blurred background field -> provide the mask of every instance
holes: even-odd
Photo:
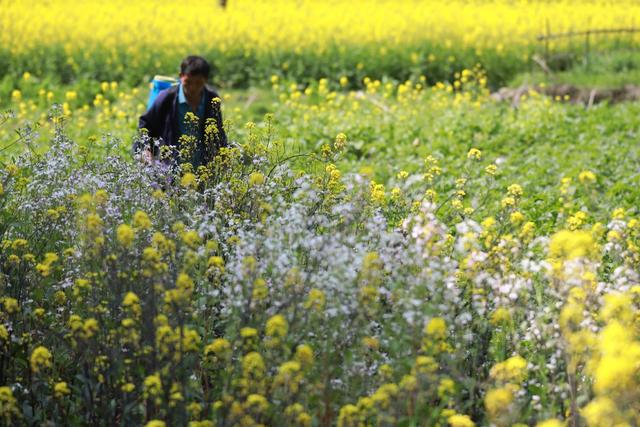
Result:
[[[224,87],[240,87],[267,82],[272,75],[302,82],[318,78],[347,79],[349,87],[360,87],[364,77],[379,78],[384,76],[400,81],[425,75],[430,83],[453,79],[453,73],[480,63],[486,70],[491,88],[506,84],[518,73],[536,68],[532,58],[536,53],[567,68],[584,49],[585,37],[562,37],[543,42],[537,40],[538,36],[596,29],[633,28],[640,22],[640,5],[633,1],[456,1],[381,0],[331,1],[278,0],[272,1],[230,0],[224,10],[216,0],[198,0],[183,2],[157,1],[95,1],[58,0],[32,3],[24,1],[3,2],[0,14],[0,75],[5,78],[1,85],[0,102],[7,101],[7,90],[25,71],[54,83],[70,84],[81,80],[123,82],[131,86],[146,82],[155,74],[175,74],[180,60],[188,54],[199,53],[212,61],[216,69],[215,82]],[[640,37],[634,32],[590,36],[590,54],[610,48],[632,48]]]

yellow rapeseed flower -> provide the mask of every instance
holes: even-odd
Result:
[[[484,401],[486,410],[491,418],[495,418],[500,414],[508,410],[509,407],[513,401],[514,397],[510,388],[502,387],[503,388],[492,389],[487,392]]]
[[[130,247],[133,242],[135,235],[134,229],[130,226],[126,224],[122,224],[117,227],[116,236],[118,241],[122,246],[126,248]]]
[[[439,317],[435,317],[430,319],[426,326],[424,331],[426,335],[434,339],[441,340],[446,338],[447,332],[447,328],[446,323],[444,319]]]
[[[599,252],[591,234],[585,231],[576,231],[562,230],[552,236],[549,246],[549,255],[552,259],[565,260],[569,260],[582,257],[587,258],[595,258]]]
[[[542,421],[537,423],[535,427],[564,427],[564,423],[556,419],[550,419],[548,420]]]
[[[140,300],[138,296],[133,292],[129,291],[125,295],[122,302],[122,306],[134,317],[138,317],[141,315],[142,311],[140,304]]]
[[[133,226],[137,228],[145,230],[151,228],[152,224],[151,221],[148,216],[145,212],[139,210],[135,212],[133,219]]]
[[[306,344],[301,344],[297,346],[295,354],[295,360],[299,362],[303,368],[307,368],[313,365],[314,359],[314,353],[312,347]]]
[[[196,249],[201,242],[201,239],[199,235],[196,231],[192,230],[188,231],[187,231],[182,234],[182,240],[186,245],[192,249]]]
[[[144,393],[145,397],[154,396],[159,396],[162,392],[162,383],[159,375],[150,375],[145,378],[144,383]]]
[[[181,186],[185,188],[196,188],[197,186],[197,176],[192,173],[188,172],[183,175],[180,182]]]
[[[258,171],[254,171],[249,175],[248,182],[250,186],[259,186],[264,184],[265,182],[265,177],[262,173]]]
[[[287,335],[288,329],[288,323],[283,315],[277,314],[270,318],[266,323],[265,332],[267,336],[278,338],[282,338]]]
[[[52,356],[50,352],[46,347],[42,346],[37,346],[33,351],[30,358],[30,362],[31,368],[34,373],[38,373],[43,369],[48,368],[52,366]]]
[[[473,427],[476,425],[475,424],[468,415],[456,414],[447,418],[448,423],[452,427]]]
[[[476,148],[472,148],[468,151],[467,156],[468,159],[477,160],[481,160],[482,156],[482,154],[480,150]]]
[[[523,191],[522,187],[518,184],[513,184],[509,186],[507,190],[510,195],[514,197],[518,197],[522,196],[523,192]]]
[[[622,419],[621,414],[613,400],[607,397],[597,397],[584,407],[581,412],[582,415],[586,420],[589,426],[605,426],[628,425],[627,423],[619,424],[625,421]]]
[[[592,172],[587,170],[586,171],[582,171],[579,175],[579,181],[584,184],[594,183],[596,179],[596,175]]]
[[[262,357],[259,353],[255,352],[250,352],[243,357],[242,362],[242,369],[244,377],[249,377],[258,379],[264,377],[265,371],[265,366],[264,361]]]
[[[70,394],[72,392],[69,388],[67,383],[63,381],[64,382],[59,382],[54,385],[54,394],[56,398],[60,399]]]
[[[495,380],[507,383],[521,383],[526,378],[527,372],[527,361],[519,355],[511,357],[505,361],[497,364],[493,366],[490,372],[490,376]]]
[[[358,414],[359,412],[356,406],[351,404],[347,404],[340,409],[337,422],[338,427],[349,427],[353,425],[357,425],[358,419]]]
[[[6,386],[0,386],[0,419],[3,419],[7,425],[11,425],[11,420],[19,418],[21,415],[17,402],[10,387]]]
[[[15,313],[19,311],[19,307],[18,302],[15,298],[9,297],[5,297],[1,299],[3,309],[7,314],[11,314]]]
[[[210,356],[214,355],[220,359],[227,359],[231,354],[232,349],[229,341],[223,338],[217,338],[210,344],[205,347],[204,352],[204,356]]]
[[[326,298],[324,292],[318,289],[314,288],[309,291],[309,294],[303,305],[307,309],[312,309],[319,312],[323,310],[325,303]]]
[[[495,326],[497,325],[509,323],[511,320],[511,315],[508,309],[504,307],[498,307],[492,314],[490,319],[490,323]]]

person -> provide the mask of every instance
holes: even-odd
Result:
[[[189,161],[195,169],[199,166],[205,165],[212,160],[219,148],[227,146],[227,138],[224,130],[218,93],[206,86],[210,73],[210,66],[206,60],[199,56],[187,56],[180,65],[179,84],[160,92],[150,108],[139,119],[138,130],[145,131],[149,138],[142,137],[135,139],[133,147],[134,153],[141,153],[143,160],[150,162],[154,159],[161,159],[165,164],[175,165]],[[183,145],[187,145],[183,136],[193,136],[191,147],[185,151]],[[164,152],[168,150],[162,147],[168,147],[169,155]]]

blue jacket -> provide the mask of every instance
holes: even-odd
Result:
[[[146,128],[150,137],[160,139],[160,146],[169,145],[178,149],[180,133],[178,126],[178,86],[174,86],[159,93],[153,104],[139,119],[138,129]],[[203,94],[205,98],[205,106],[204,117],[200,124],[200,134],[203,135],[207,119],[213,119],[218,129],[217,137],[208,144],[204,141],[198,141],[202,146],[197,148],[202,149],[204,164],[212,160],[219,148],[227,146],[227,138],[223,128],[223,121],[219,102],[211,102],[215,98],[219,98],[218,94],[205,86]],[[137,152],[143,148],[140,139],[135,139],[132,151]],[[153,153],[156,158],[159,154],[159,146],[152,145]],[[174,155],[175,162],[178,156]]]

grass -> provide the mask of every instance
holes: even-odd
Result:
[[[519,74],[509,82],[509,86],[514,87],[525,85],[537,85],[543,83],[547,85],[555,85],[566,84],[584,88],[608,89],[621,87],[630,84],[637,85],[640,81],[640,51],[623,50],[625,51],[615,51],[593,52],[587,57],[582,53],[570,57],[563,55],[564,63],[552,65],[550,73],[544,72],[538,65],[534,70]]]

